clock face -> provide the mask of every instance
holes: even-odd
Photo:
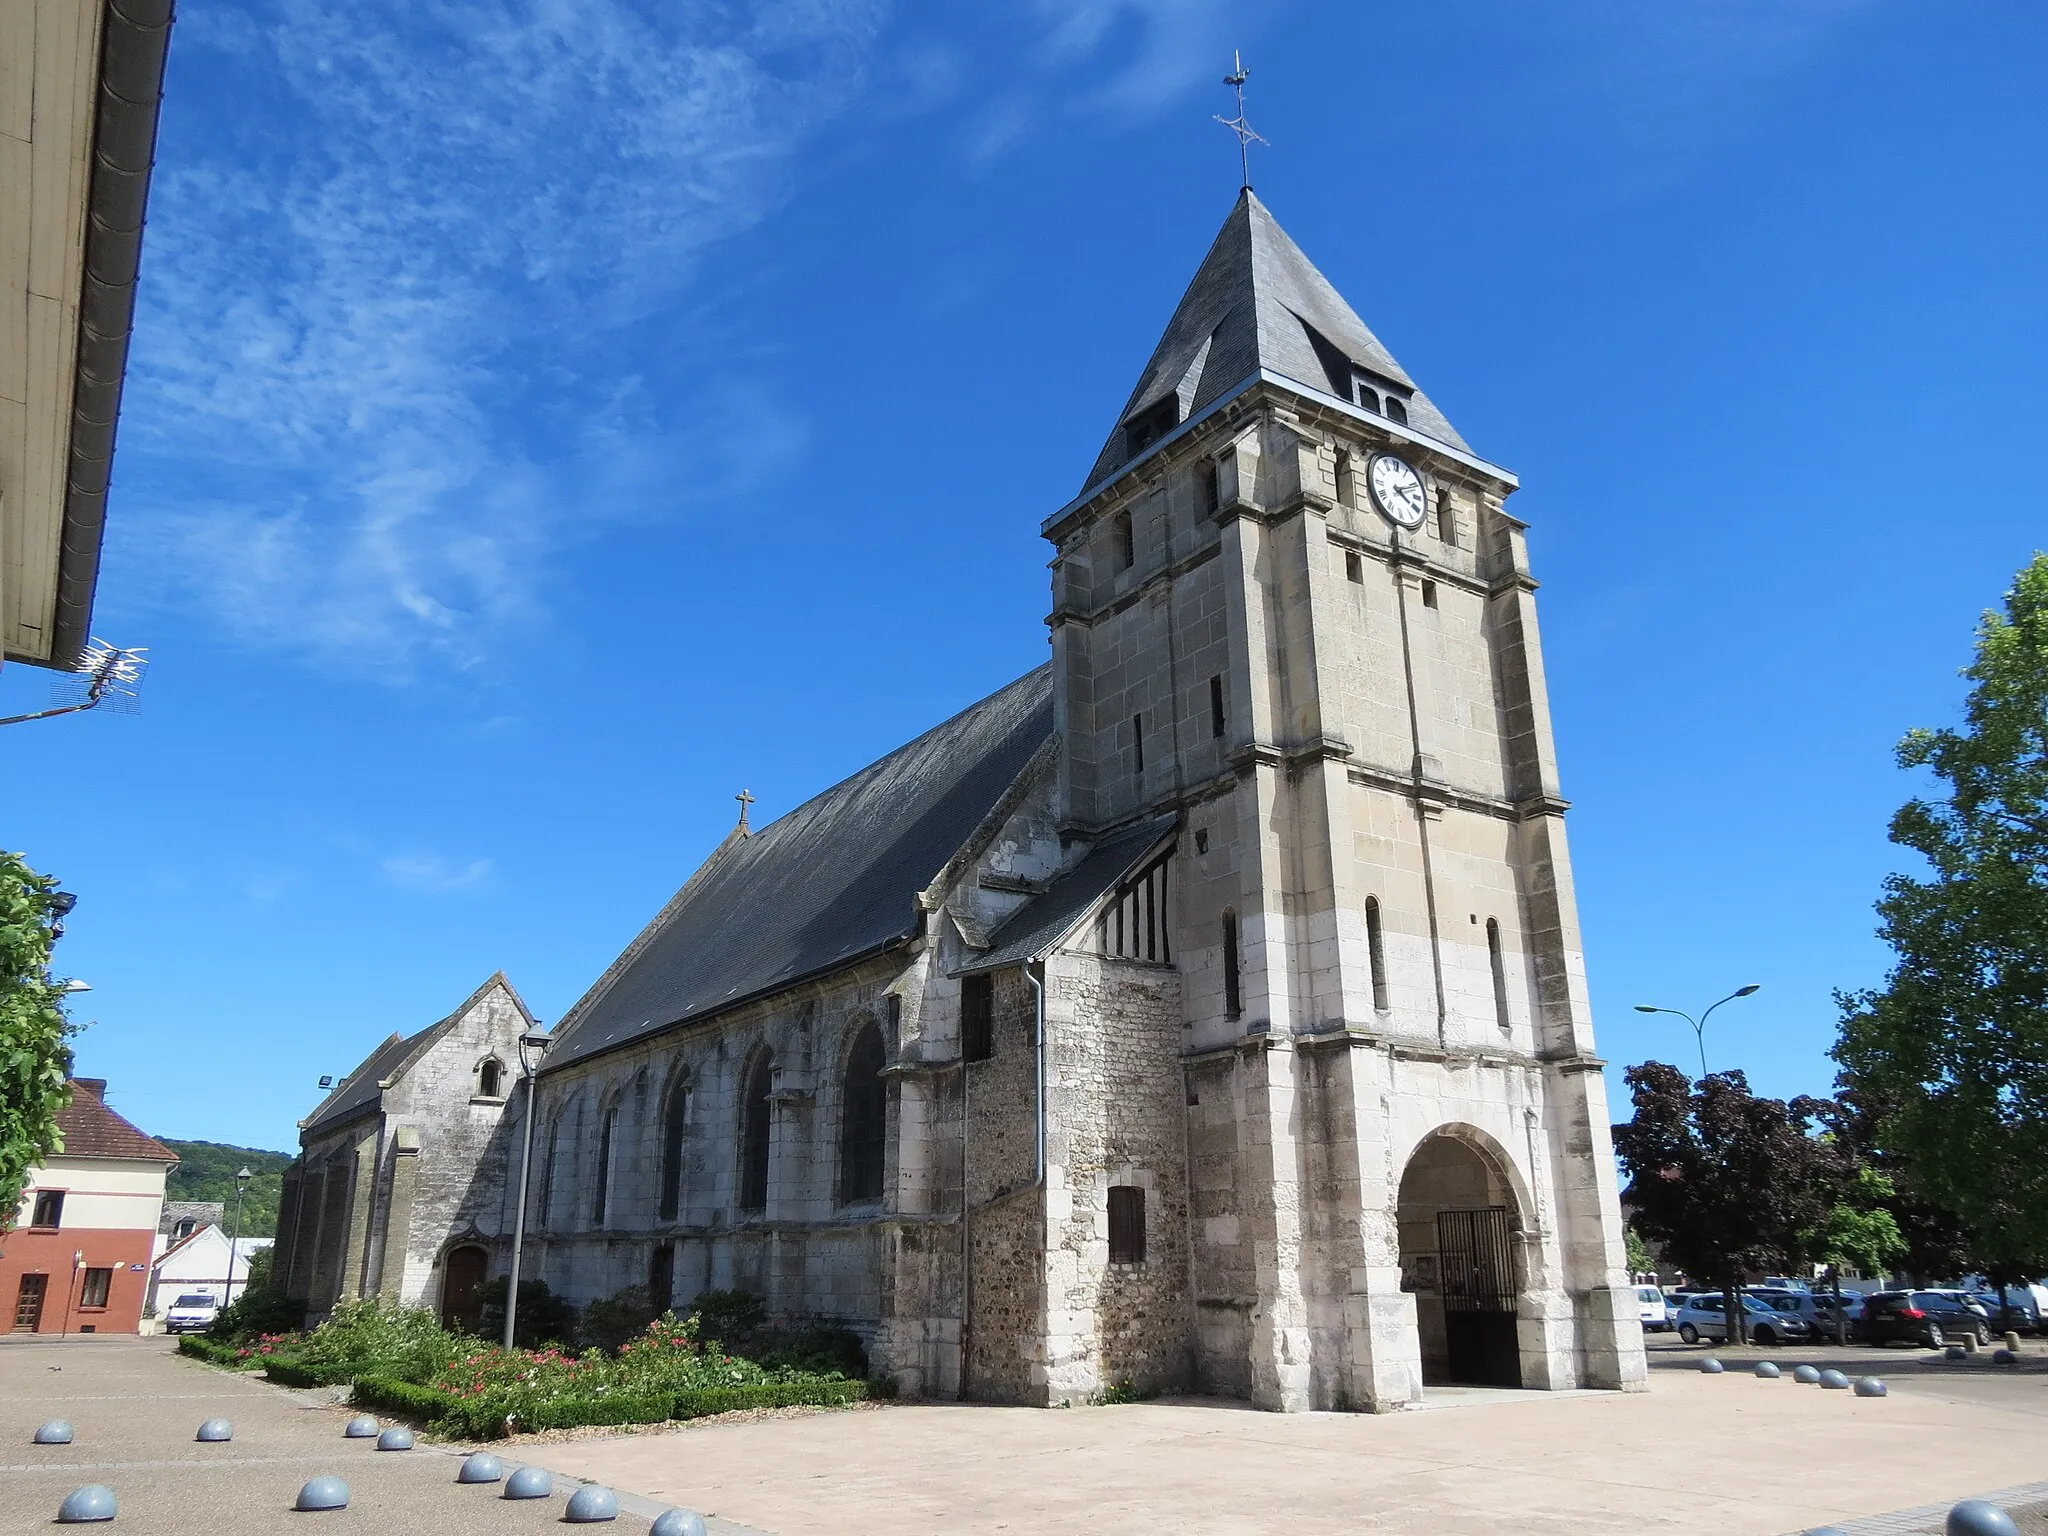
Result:
[[[1421,477],[1415,469],[1399,457],[1382,453],[1372,460],[1368,476],[1372,499],[1381,512],[1393,522],[1405,529],[1418,529],[1425,520],[1427,505],[1426,493]]]

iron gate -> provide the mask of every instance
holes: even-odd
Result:
[[[1514,1257],[1507,1208],[1442,1210],[1437,1214],[1439,1286],[1445,1324],[1448,1376],[1454,1382],[1509,1387],[1521,1386]]]

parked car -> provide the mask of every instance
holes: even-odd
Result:
[[[1809,1325],[1794,1311],[1782,1311],[1755,1297],[1746,1295],[1740,1298],[1745,1315],[1742,1325],[1745,1340],[1767,1347],[1782,1343],[1806,1342],[1812,1334]],[[1690,1345],[1701,1341],[1722,1342],[1727,1339],[1727,1324],[1722,1293],[1694,1293],[1686,1296],[1678,1311],[1678,1331],[1682,1340]]]
[[[164,1316],[165,1331],[170,1334],[204,1331],[214,1322],[220,1312],[220,1304],[217,1298],[209,1293],[193,1292],[178,1295],[166,1310]]]
[[[2030,1286],[2009,1286],[2002,1293],[1989,1289],[1968,1293],[1968,1299],[1985,1310],[1995,1332],[2009,1331],[2031,1333],[2040,1331],[2040,1311]]]
[[[1661,1289],[1653,1285],[1640,1285],[1635,1288],[1639,1304],[1639,1316],[1641,1324],[1645,1331],[1654,1332],[1665,1331],[1670,1325],[1666,1299]]]
[[[1744,1291],[1780,1311],[1796,1314],[1807,1324],[1813,1338],[1822,1341],[1833,1340],[1836,1332],[1835,1298],[1830,1291],[1786,1290],[1752,1286]],[[1851,1322],[1860,1314],[1862,1297],[1854,1292],[1844,1291],[1841,1300],[1844,1317]]]
[[[1992,1330],[1988,1314],[1958,1291],[1878,1292],[1866,1298],[1856,1337],[1873,1345],[1901,1341],[1938,1348],[1950,1337],[1974,1336],[1980,1346],[1989,1343]]]

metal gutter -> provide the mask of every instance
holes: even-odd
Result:
[[[103,539],[108,487],[132,324],[142,238],[175,0],[107,0],[103,15],[66,489],[50,665],[72,667],[88,641]]]

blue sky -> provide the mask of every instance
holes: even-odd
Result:
[[[1974,621],[2046,535],[2033,473],[2048,396],[2042,73],[2048,18],[2031,6],[1886,0],[1452,1],[1413,8],[1188,0],[693,2],[194,0],[177,24],[96,631],[153,650],[144,713],[12,728],[0,766],[7,840],[82,896],[59,958],[82,979],[80,1071],[111,1078],[114,1103],[156,1133],[288,1147],[321,1073],[347,1071],[384,1034],[430,1023],[499,967],[554,1021],[731,826],[742,785],[765,821],[1043,659],[1048,591],[1039,519],[1071,496],[1236,189],[1221,74],[1244,48],[1260,195],[1481,453],[1519,471],[1531,534],[1600,1041],[1611,1061],[1692,1060],[1690,1032],[1629,1011],[1639,1000],[1692,1009],[1752,980],[1763,992],[1716,1015],[1710,1055],[1775,1094],[1826,1089],[1837,989],[1882,976],[1869,905],[1897,860],[1883,827],[1912,786],[1889,756],[1905,729],[1953,717]],[[0,707],[38,708],[49,674],[9,667]]]

